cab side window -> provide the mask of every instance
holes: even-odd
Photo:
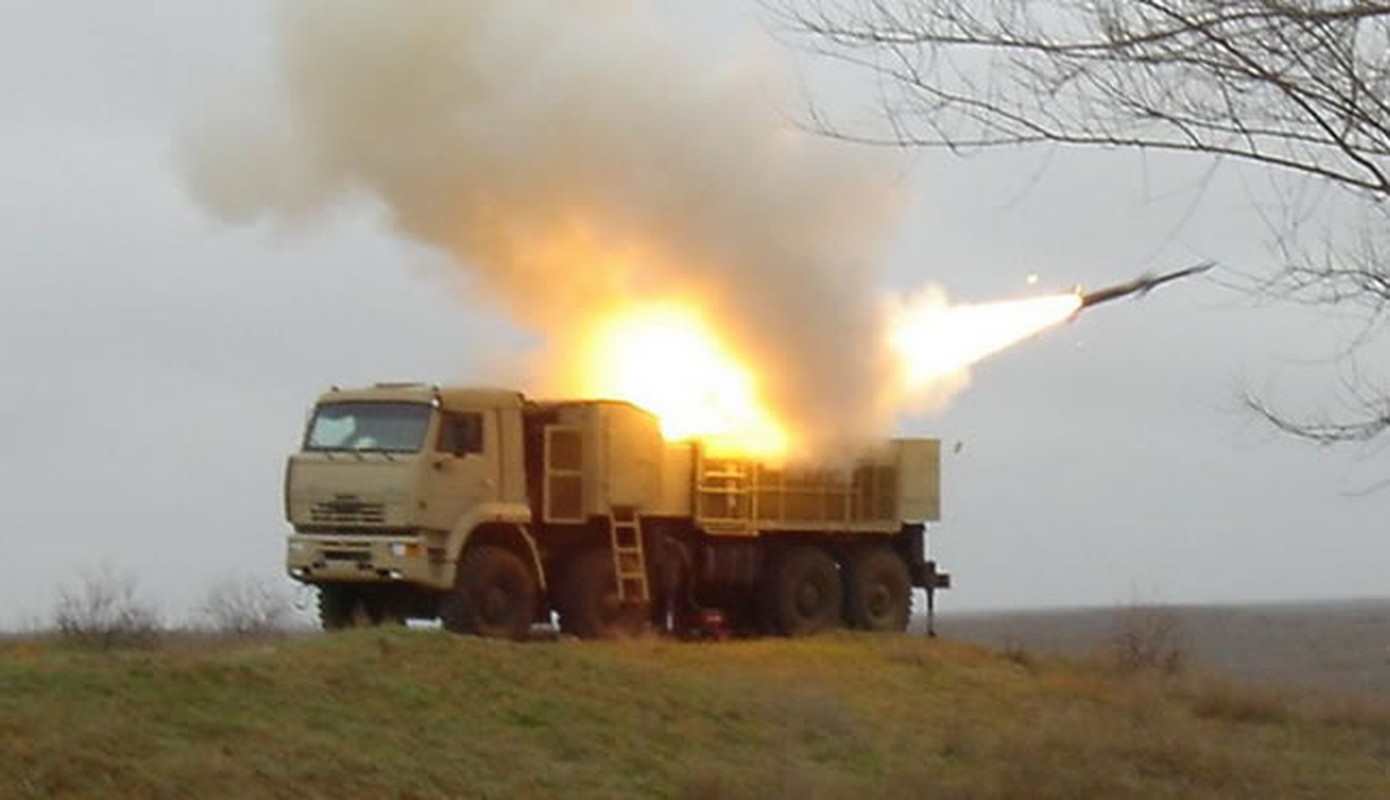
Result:
[[[481,453],[483,449],[483,418],[481,413],[473,412],[446,412],[442,415],[437,446],[437,450],[462,456],[471,453]]]

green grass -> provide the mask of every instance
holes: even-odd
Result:
[[[1238,689],[1114,674],[1095,668],[912,638],[841,634],[804,640],[690,644],[661,641],[517,644],[466,639],[435,631],[379,630],[256,642],[170,641],[155,649],[95,651],[45,639],[0,642],[0,798],[400,798],[511,797],[829,798],[884,797],[958,800],[1020,798],[1390,798],[1390,717],[1358,707],[1346,715]]]

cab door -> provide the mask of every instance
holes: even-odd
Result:
[[[496,409],[456,410],[440,409],[432,450],[425,459],[423,526],[430,529],[446,531],[452,529],[458,518],[481,504],[498,501],[500,474],[498,417]]]

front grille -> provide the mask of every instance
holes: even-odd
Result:
[[[372,557],[371,552],[366,550],[325,550],[323,553],[325,559],[335,561],[370,562]]]
[[[364,501],[353,495],[335,495],[332,500],[315,503],[310,510],[311,522],[318,524],[347,525],[380,524],[385,522],[385,503]]]
[[[346,527],[328,524],[298,524],[293,527],[297,534],[317,535],[374,537],[391,536],[405,536],[415,534],[415,529],[390,527]]]

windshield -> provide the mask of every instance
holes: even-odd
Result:
[[[422,447],[432,408],[428,405],[404,402],[342,402],[321,404],[316,410],[307,432],[304,444],[305,451],[352,450],[363,450],[410,453],[419,451]]]

